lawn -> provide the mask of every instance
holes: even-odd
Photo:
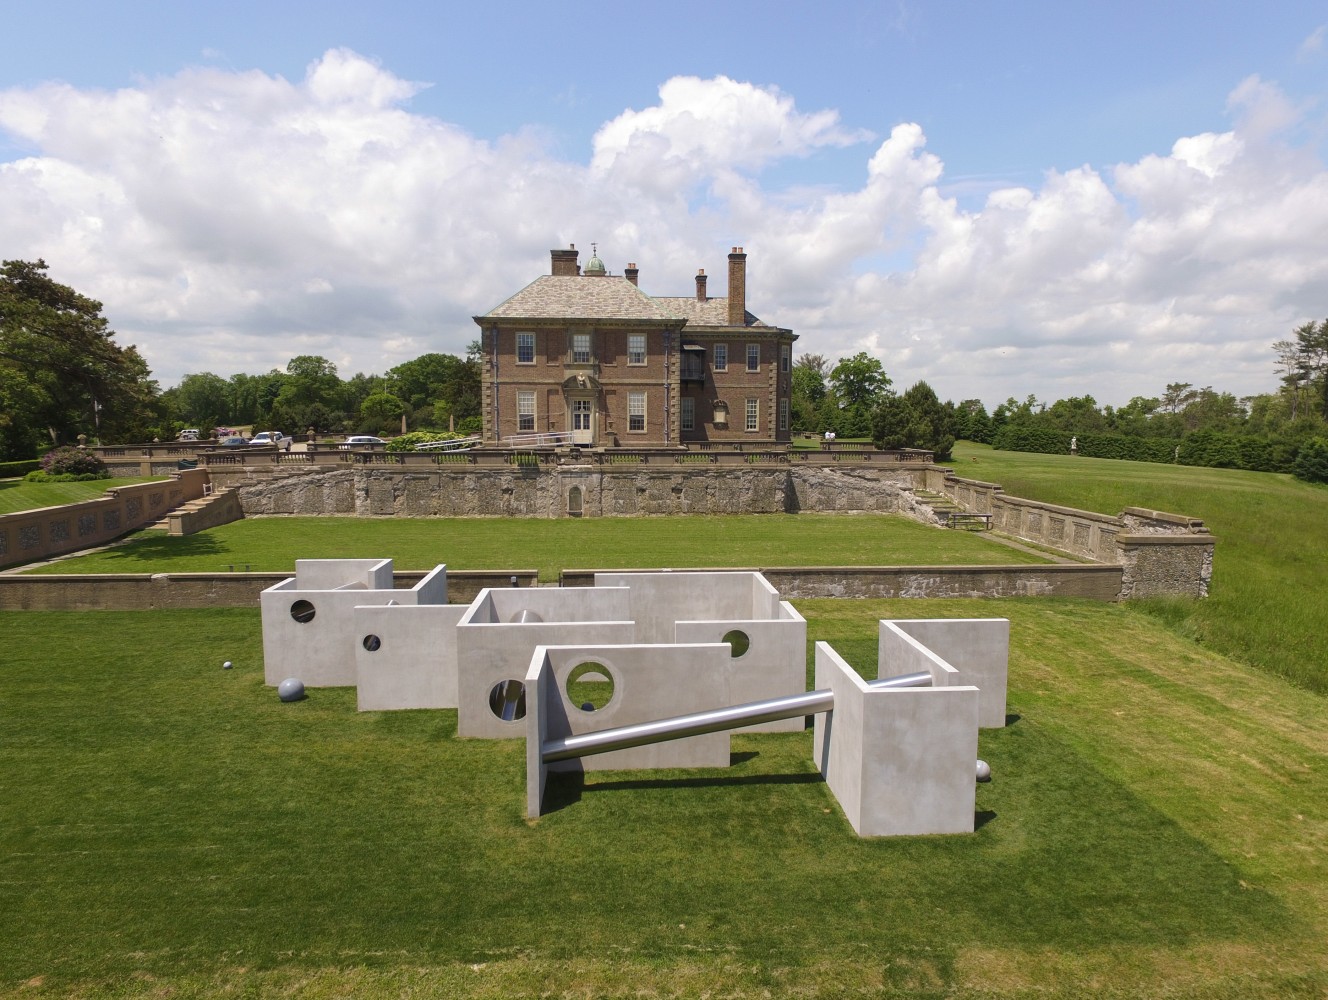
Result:
[[[1321,693],[1328,693],[1328,632],[1322,627],[1328,601],[1328,487],[1303,483],[1287,475],[997,451],[985,446],[963,442],[956,446],[952,466],[959,475],[1001,484],[1008,494],[1113,514],[1130,505],[1201,517],[1217,539],[1211,595],[1206,601],[1150,601],[1142,605],[1183,635]]]
[[[0,995],[11,997],[776,997],[1323,996],[1328,989],[1328,701],[1192,643],[1132,606],[1028,599],[994,601],[801,601],[810,629],[870,673],[878,617],[1008,616],[1012,621],[1010,725],[980,738],[996,780],[978,788],[978,830],[972,836],[858,840],[812,767],[810,733],[735,736],[727,771],[598,773],[550,787],[557,808],[534,823],[524,820],[524,748],[519,741],[457,740],[455,711],[357,713],[351,689],[316,689],[304,703],[283,704],[263,685],[258,611],[0,612],[8,641],[0,672]]]
[[[17,479],[0,480],[0,515],[20,512],[99,498],[110,488],[151,481],[154,477],[142,478],[117,478],[78,482],[56,483],[35,483]]]
[[[427,569],[444,562],[453,570],[538,568],[542,580],[555,583],[562,568],[746,567],[864,565],[984,565],[1043,562],[1043,558],[995,543],[977,533],[947,530],[888,515],[795,514],[582,519],[277,517],[247,519],[190,536],[173,538],[157,533],[142,533],[127,544],[41,567],[37,572],[60,573],[165,572],[215,572],[245,565],[254,571],[292,571],[297,558],[393,558],[399,569]]]

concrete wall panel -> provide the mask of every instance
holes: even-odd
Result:
[[[467,609],[466,605],[425,604],[416,606],[357,606],[354,610],[354,649],[358,706],[361,711],[458,707],[458,692],[455,626]]]
[[[1007,701],[1009,635],[1010,627],[1008,619],[923,619],[881,621],[879,663],[887,663],[888,631],[897,630],[916,640],[959,671],[961,684],[976,686],[980,691],[979,725],[983,728],[1000,728],[1005,726]]]

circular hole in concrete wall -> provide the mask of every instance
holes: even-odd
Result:
[[[301,599],[292,603],[290,610],[290,614],[293,620],[302,624],[309,623],[315,618],[316,610],[313,604],[307,600]]]
[[[525,690],[523,682],[512,679],[500,681],[494,685],[489,694],[489,704],[494,716],[503,721],[514,722],[524,718],[525,714]]]
[[[364,649],[370,652],[375,652],[379,650],[381,646],[381,638],[373,634],[364,635],[362,642]]]
[[[750,640],[747,634],[740,630],[735,629],[728,632],[723,636],[722,641],[731,645],[731,657],[738,658],[744,655],[750,649]]]
[[[615,684],[610,670],[603,664],[591,660],[578,665],[569,673],[565,686],[567,697],[572,704],[584,711],[597,711],[604,708],[612,701],[615,691]]]

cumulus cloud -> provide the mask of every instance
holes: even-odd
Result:
[[[477,331],[470,320],[548,269],[548,248],[597,240],[612,270],[639,262],[644,290],[686,295],[697,266],[720,272],[729,243],[743,243],[749,254],[749,307],[761,317],[800,333],[799,350],[835,357],[870,349],[901,386],[926,377],[944,398],[1093,395],[1116,404],[1180,380],[1245,394],[1274,385],[1269,345],[1306,318],[1328,316],[1328,272],[1319,243],[1328,226],[1328,175],[1309,144],[1296,145],[1307,111],[1257,76],[1237,84],[1228,99],[1229,131],[1179,136],[1170,151],[1112,167],[1049,171],[1036,186],[996,190],[975,210],[945,196],[943,161],[917,124],[897,123],[883,140],[842,124],[834,110],[804,111],[774,86],[681,77],[664,82],[654,106],[627,110],[598,129],[584,163],[558,158],[532,129],[488,142],[408,106],[421,87],[350,51],[332,49],[295,81],[263,73],[193,69],[117,91],[84,90],[57,83],[0,91],[0,128],[32,155],[0,165],[0,219],[5,257],[46,258],[56,277],[100,299],[124,341],[137,343],[165,384],[190,371],[262,371],[299,354],[323,354],[347,373],[381,370],[429,350],[461,351]],[[862,171],[854,184],[775,187],[767,168],[824,148],[861,149]]]

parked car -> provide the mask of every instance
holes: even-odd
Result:
[[[180,432],[178,439],[183,442],[197,442],[200,438],[200,433],[199,429],[185,429]]]
[[[291,447],[291,439],[279,431],[259,432],[249,441],[249,445],[274,446],[280,450],[289,451]]]
[[[245,446],[249,443],[243,436],[230,436],[220,439],[220,446],[230,447]]]
[[[378,437],[363,435],[349,436],[345,441],[339,442],[338,447],[344,449],[349,449],[357,447],[362,447],[371,448],[385,445],[386,441]]]

